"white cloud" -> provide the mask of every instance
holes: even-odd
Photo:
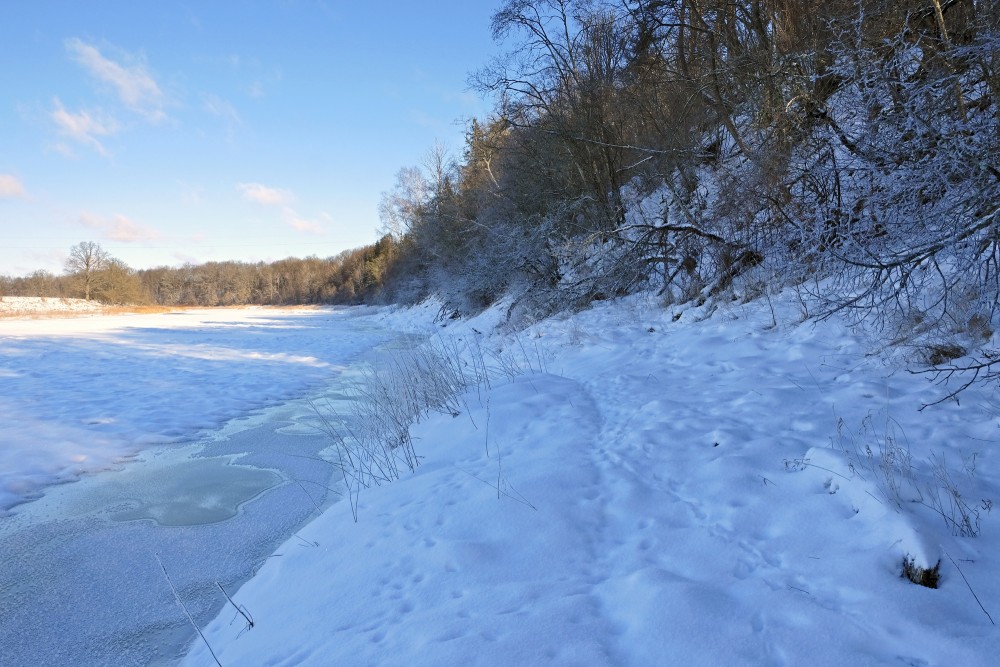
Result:
[[[83,67],[92,77],[113,88],[124,105],[133,111],[145,117],[151,122],[159,122],[166,118],[163,108],[168,98],[140,59],[126,55],[122,59],[132,61],[124,64],[107,57],[96,47],[77,38],[66,39],[65,46],[72,59]]]
[[[62,142],[51,144],[48,148],[57,153],[69,159],[76,159],[78,156],[71,146]]]
[[[309,234],[320,235],[325,234],[325,229],[319,222],[302,218],[297,215],[294,211],[290,209],[286,211],[287,219],[287,225],[299,232]]]
[[[58,98],[54,98],[55,109],[50,113],[50,117],[56,125],[60,133],[76,142],[92,148],[102,155],[108,155],[107,150],[98,138],[113,135],[118,131],[118,125],[114,119],[99,112],[92,113],[87,111],[72,112],[66,110]],[[67,147],[61,146],[58,150],[65,153]]]
[[[12,175],[6,174],[0,174],[0,199],[24,198],[26,194],[23,184],[17,178]]]
[[[281,208],[281,215],[286,225],[299,232],[307,234],[321,235],[326,233],[326,228],[320,220],[308,219],[298,214],[290,205],[295,199],[294,194],[288,190],[272,188],[258,183],[240,183],[236,186],[246,199],[259,204]],[[325,213],[320,216],[325,222],[330,220],[329,216]]]
[[[203,263],[203,260],[201,260],[194,255],[178,251],[171,254],[178,263],[186,265],[197,265]]]
[[[246,199],[263,205],[276,206],[284,206],[295,200],[293,193],[287,190],[271,188],[258,183],[241,183],[236,186]]]
[[[79,219],[80,224],[85,227],[100,232],[104,238],[113,241],[128,243],[144,242],[160,238],[160,234],[155,230],[135,222],[123,215],[118,214],[110,218],[103,218],[86,213],[82,213]]]

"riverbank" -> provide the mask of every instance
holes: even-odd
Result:
[[[75,316],[91,314],[101,314],[105,308],[97,302],[80,299],[41,297],[2,296],[0,300],[0,318],[25,318]]]
[[[648,297],[632,297],[537,323],[516,334],[495,329],[503,310],[439,328],[441,340],[466,350],[468,365],[514,353],[526,361],[521,375],[501,373],[461,395],[458,410],[426,414],[409,432],[422,465],[392,484],[361,490],[356,508],[338,502],[283,545],[233,599],[255,621],[252,628],[229,606],[194,640],[184,665],[224,664],[351,665],[651,665],[674,664],[779,665],[991,665],[1000,649],[1000,637],[991,619],[1000,619],[1000,533],[991,505],[1000,495],[1000,461],[995,451],[999,422],[991,387],[973,387],[957,401],[928,406],[948,391],[907,369],[912,351],[901,347],[880,352],[839,321],[803,321],[793,292],[759,303],[734,302],[713,312],[691,307],[665,308]],[[905,563],[932,570],[940,560],[938,589],[919,586],[902,577]],[[417,310],[392,315],[419,320],[434,313]]]

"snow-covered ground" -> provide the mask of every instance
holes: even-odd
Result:
[[[108,643],[119,664],[136,664],[146,629],[124,627],[81,580],[104,574],[109,586],[121,580],[137,617],[172,610],[172,619],[148,618],[192,639],[185,665],[222,665],[992,665],[1000,651],[1000,569],[1000,524],[990,509],[1000,494],[1000,463],[996,451],[1000,411],[991,388],[973,388],[955,400],[919,410],[947,390],[901,368],[904,350],[881,355],[839,322],[799,321],[795,298],[774,297],[779,324],[773,327],[768,303],[731,304],[703,320],[704,311],[661,307],[650,296],[597,304],[590,310],[537,323],[513,336],[496,330],[500,309],[471,320],[432,324],[436,307],[383,311],[213,311],[64,320],[0,320],[0,466],[7,505],[47,490],[42,499],[14,506],[0,522],[1,561],[39,582],[0,582],[1,635],[25,614],[34,614],[35,651],[69,636]],[[299,446],[307,405],[288,400],[312,393],[340,400],[330,381],[346,364],[341,352],[368,349],[381,331],[426,331],[432,327],[452,346],[520,359],[524,374],[468,390],[458,416],[430,413],[411,430],[422,465],[392,484],[361,491],[357,523],[347,502],[335,503],[284,543],[271,546],[257,525],[302,494],[291,474],[240,507],[237,516],[213,524],[152,528],[150,518],[173,516],[171,508],[133,502],[105,509],[115,520],[55,517],[31,547],[15,522],[77,504],[99,480],[116,480],[124,488],[144,487],[162,471],[229,457],[244,469],[275,470],[278,451]],[[234,599],[255,620],[251,629],[212,583],[236,577],[247,549],[268,549]],[[205,621],[204,641],[176,622],[180,610],[153,552],[176,579],[185,568],[201,578],[177,585],[177,596]],[[940,561],[940,589],[919,587],[899,576],[906,555],[922,566]],[[145,449],[141,461],[75,485],[46,486]],[[21,652],[13,664],[59,664],[60,652]],[[959,491],[976,536],[956,534],[963,518],[947,489]],[[204,598],[227,606],[208,622]],[[105,537],[112,524],[128,529],[125,542]],[[26,641],[25,632],[9,630],[4,641]],[[311,454],[291,460],[323,467]],[[196,434],[215,433],[207,445]]]
[[[82,299],[37,297],[2,296],[0,300],[0,317],[26,317],[41,316],[95,314],[104,310],[102,305],[94,301],[87,301]]]
[[[990,619],[1000,620],[1000,523],[990,510],[1000,491],[997,408],[992,389],[974,388],[955,401],[919,410],[942,395],[943,389],[881,357],[837,321],[796,323],[795,299],[776,298],[780,323],[774,328],[768,304],[733,305],[700,322],[698,310],[665,309],[645,298],[598,304],[589,311],[538,323],[514,337],[490,333],[498,313],[441,328],[441,335],[485,349],[507,348],[535,361],[529,373],[468,391],[461,416],[431,414],[411,431],[422,466],[391,485],[362,491],[357,524],[347,502],[337,503],[284,544],[234,598],[255,621],[252,628],[228,605],[194,642],[184,665],[215,665],[209,645],[222,665],[993,665],[1000,650],[1000,635]],[[940,562],[940,589],[917,586],[899,576],[907,555],[919,566]],[[963,519],[946,496],[948,487],[959,490],[978,536],[961,536],[950,521]],[[432,308],[383,317],[386,321],[428,318]]]

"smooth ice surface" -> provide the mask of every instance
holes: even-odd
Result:
[[[223,459],[207,458],[187,461],[168,466],[136,473],[130,468],[109,478],[105,485],[108,496],[130,507],[111,512],[110,517],[116,521],[150,519],[163,526],[183,526],[215,523],[235,516],[240,505],[282,482],[282,478],[276,473],[251,467],[234,465]]]
[[[1000,496],[997,406],[993,387],[976,388],[955,401],[919,410],[947,390],[903,369],[906,347],[882,354],[838,321],[803,321],[793,292],[760,303],[734,304],[715,310],[666,308],[642,297],[598,304],[586,311],[536,323],[516,336],[492,332],[506,304],[471,321],[449,323],[440,334],[459,345],[534,359],[534,370],[513,380],[502,376],[466,394],[461,416],[430,414],[411,429],[421,467],[395,483],[361,492],[358,524],[346,502],[336,503],[284,544],[234,596],[256,619],[248,632],[227,608],[204,631],[223,665],[637,665],[984,666],[998,664],[1000,635],[972,594],[1000,622],[1000,519],[990,507]],[[943,489],[933,461],[941,460],[981,521],[979,537],[957,536],[933,506],[932,491]],[[899,577],[907,553],[924,566],[942,559],[940,589],[921,588]],[[903,474],[882,473],[883,452],[911,455]],[[196,637],[184,665],[213,665],[206,646]],[[426,307],[385,317],[414,321],[434,313]]]
[[[351,403],[347,387],[356,379],[355,367],[372,349],[394,337],[364,318],[365,310],[229,309],[159,315],[0,322],[0,401],[14,412],[0,412],[0,482],[7,503],[36,498],[10,507],[0,519],[0,665],[174,665],[193,632],[160,567],[161,561],[187,610],[201,624],[213,618],[226,603],[218,585],[234,591],[274,554],[275,549],[319,509],[332,503],[330,466],[317,458],[330,441],[316,430],[313,403],[336,406],[347,414]]]
[[[46,485],[76,479],[83,473],[107,469],[151,445],[187,442],[201,431],[215,429],[232,419],[294,397],[327,381],[382,335],[366,330],[358,310],[245,308],[239,309],[188,310],[166,314],[105,316],[57,319],[0,319],[0,516],[13,505],[38,495]]]

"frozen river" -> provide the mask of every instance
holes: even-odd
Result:
[[[358,366],[392,336],[352,310],[243,309],[140,316],[28,321],[0,320],[0,516],[0,651],[4,666],[172,664],[195,633],[170,586],[199,625],[213,618],[226,603],[220,585],[231,593],[269,557],[324,505],[334,501],[330,466],[317,459],[329,441],[315,429],[314,404],[344,415],[351,409],[345,392]],[[299,549],[322,549],[324,545],[302,540]]]

